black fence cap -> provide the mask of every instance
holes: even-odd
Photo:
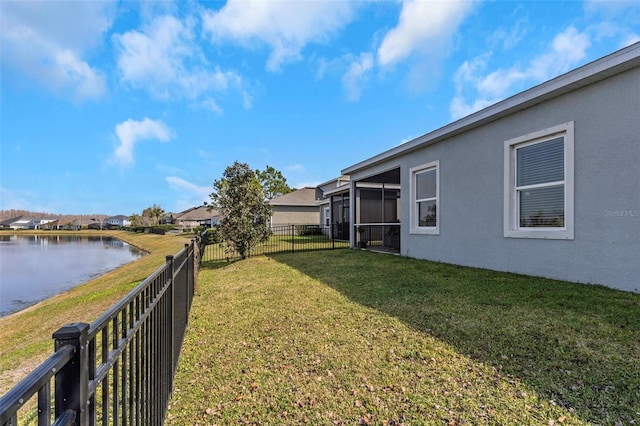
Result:
[[[64,326],[55,332],[54,332],[52,337],[55,339],[67,339],[80,337],[81,334],[86,334],[90,326],[89,324],[85,323],[69,323]]]

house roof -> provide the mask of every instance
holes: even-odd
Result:
[[[219,212],[213,208],[210,212],[208,206],[200,206],[198,207],[194,207],[173,215],[174,220],[191,220],[195,221],[200,220],[208,220],[214,217],[219,216]]]
[[[273,206],[316,206],[316,188],[306,187],[294,191],[290,193],[274,198],[268,202]]]
[[[129,216],[121,215],[115,215],[117,216],[113,216],[105,218],[104,221],[111,220],[128,220],[129,218]]]
[[[342,170],[342,174],[350,174],[452,137],[554,98],[582,88],[618,74],[640,66],[640,41],[632,45],[529,89],[431,132]]]
[[[1,221],[0,224],[1,225],[9,226],[10,225],[17,222],[27,222],[32,220],[33,219],[23,216],[19,216],[17,217],[11,218]]]

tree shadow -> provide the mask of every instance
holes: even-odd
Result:
[[[202,261],[199,266],[200,270],[215,270],[223,268],[228,266],[241,260],[239,257],[227,260],[218,260]]]
[[[342,250],[311,253],[278,254],[271,257],[333,288],[357,303],[396,317],[416,330],[430,335],[454,347],[459,353],[498,369],[504,376],[516,378],[529,386],[542,397],[564,407],[586,421],[601,424],[629,424],[640,421],[640,295],[617,291],[598,286],[579,284],[444,264],[353,250]]]

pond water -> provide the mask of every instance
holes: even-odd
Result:
[[[111,237],[93,236],[7,235],[2,235],[0,239],[0,317],[5,316],[97,277],[143,256],[144,252],[120,240]]]

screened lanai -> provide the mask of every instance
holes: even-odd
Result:
[[[355,182],[355,239],[356,245],[364,248],[394,252],[400,252],[400,210],[401,206],[400,191],[400,169],[398,168],[376,175]]]

